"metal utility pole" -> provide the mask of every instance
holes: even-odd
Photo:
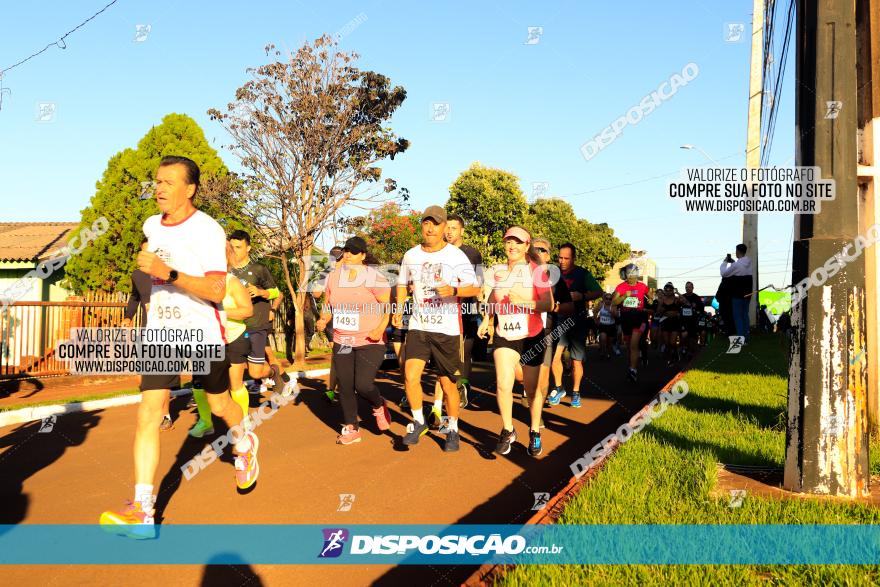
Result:
[[[868,450],[866,390],[866,360],[859,360],[866,341],[865,284],[865,263],[863,254],[821,284],[814,279],[806,297],[792,309],[794,337],[790,362],[784,487],[793,491],[856,497],[868,494],[870,477]],[[820,215],[796,215],[793,251],[793,284],[808,276],[851,242],[859,230],[859,198],[857,182],[857,45],[855,1],[851,0],[797,0],[797,53],[796,80],[797,166],[819,166],[822,178],[835,180],[836,200],[822,202]]]
[[[756,168],[760,166],[761,141],[762,83],[764,21],[764,0],[753,0],[753,7],[749,96],[746,164],[747,168]],[[747,247],[747,256],[752,260],[753,274],[753,290],[759,290],[758,214],[743,214],[743,224],[742,241]],[[757,326],[758,294],[750,297],[749,320],[751,326]]]

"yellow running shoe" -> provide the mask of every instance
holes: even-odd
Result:
[[[141,502],[134,502],[128,501],[124,510],[120,512],[112,511],[106,511],[101,514],[99,523],[103,530],[112,534],[124,536],[135,539],[152,539],[156,537],[154,518],[154,511],[144,512]]]
[[[429,416],[429,427],[434,430],[439,429],[443,423],[441,410],[434,406],[432,406],[430,415]]]

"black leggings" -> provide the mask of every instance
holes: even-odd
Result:
[[[384,360],[385,344],[372,344],[354,347],[334,343],[332,360],[337,380],[341,406],[343,411],[344,424],[357,426],[357,414],[358,410],[356,393],[368,400],[373,408],[383,406],[383,399],[375,383],[376,372]],[[339,352],[344,348],[347,352]]]

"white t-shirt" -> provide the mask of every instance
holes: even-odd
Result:
[[[437,252],[426,252],[420,244],[406,252],[402,260],[398,285],[405,286],[411,283],[413,287],[413,300],[412,315],[409,322],[409,330],[418,330],[455,336],[461,335],[461,309],[458,298],[454,296],[439,297],[435,288],[443,283],[455,287],[473,286],[477,283],[474,269],[466,255],[457,247],[447,244]]]
[[[148,239],[148,250],[155,253],[173,269],[188,275],[200,277],[211,274],[225,275],[227,267],[226,254],[226,240],[223,228],[207,214],[198,210],[181,222],[173,225],[164,223],[160,214],[149,217],[144,223],[143,230]],[[222,305],[200,298],[158,278],[153,277],[147,325],[153,328],[203,329],[205,342],[225,344],[226,316]]]

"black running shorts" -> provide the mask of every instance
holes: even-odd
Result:
[[[251,344],[247,333],[242,333],[239,337],[226,345],[226,356],[230,364],[236,365],[246,363],[251,349]]]
[[[601,324],[597,327],[600,334],[604,334],[607,336],[612,338],[616,336],[617,332],[617,324]]]
[[[201,384],[206,392],[212,394],[218,394],[226,392],[230,386],[228,357],[220,361],[210,362],[210,370],[208,374],[194,376]],[[140,391],[180,388],[180,374],[166,374],[164,375],[141,375]]]
[[[456,382],[461,373],[461,367],[463,359],[462,352],[462,340],[460,335],[449,335],[409,329],[406,336],[406,361],[413,360],[421,360],[427,362],[433,358],[435,368],[439,376],[444,376]]]
[[[545,353],[548,346],[552,347],[551,341],[545,339],[545,334],[544,331],[532,337],[512,341],[508,340],[496,333],[493,338],[493,345],[495,350],[503,348],[508,348],[517,352],[520,356],[520,362],[526,366],[539,367],[544,361]]]
[[[668,316],[662,319],[660,326],[662,332],[681,332],[681,320],[679,316]]]
[[[268,329],[260,329],[262,330],[249,331],[245,333],[250,343],[250,351],[247,358],[249,363],[258,364],[266,364],[266,354],[265,350],[267,345],[269,332]]]

